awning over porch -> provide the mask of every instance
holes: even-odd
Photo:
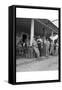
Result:
[[[42,37],[44,35],[47,37],[49,37],[51,34],[53,30],[53,33],[57,34],[58,33],[58,29],[52,22],[47,19],[34,19],[34,35],[40,35]],[[19,31],[19,33],[24,32],[29,34],[30,36],[31,30],[30,32],[31,28],[31,20],[33,19],[29,18],[30,19],[26,18],[16,18],[16,30],[17,34]]]

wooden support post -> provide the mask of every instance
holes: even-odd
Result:
[[[32,43],[34,35],[34,19],[32,19],[31,24],[31,31],[30,42],[30,46],[32,46]]]

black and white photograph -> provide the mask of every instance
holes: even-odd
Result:
[[[37,81],[42,80],[40,81],[47,80],[58,80],[59,66],[59,10],[47,9],[40,9],[24,8],[16,8],[16,82],[33,81]]]
[[[16,18],[16,71],[19,72],[32,71],[36,71],[51,70],[58,70],[58,50],[59,46],[58,41],[59,43],[58,34],[58,27],[53,23],[57,23],[58,21],[58,19],[55,19],[51,21],[47,19],[37,19],[21,18]]]

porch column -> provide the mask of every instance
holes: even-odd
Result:
[[[53,30],[51,36],[53,37]]]
[[[34,35],[34,20],[32,18],[31,23],[31,30],[30,41],[30,46],[32,46],[32,43]]]
[[[53,30],[51,36],[53,37],[51,38],[55,37],[53,35]],[[53,43],[54,43],[54,39],[53,38]]]

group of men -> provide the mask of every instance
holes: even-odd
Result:
[[[41,57],[44,50],[45,50],[45,56],[54,55],[58,55],[58,42],[54,43],[56,42],[50,41],[44,37],[42,40],[40,36],[36,37],[38,38],[33,38],[33,40],[32,45],[35,52],[37,56],[37,57]],[[42,50],[43,50],[43,51],[42,52]]]
[[[58,55],[58,42],[57,41],[55,42],[51,41],[53,40],[49,41],[48,37],[47,40],[45,37],[41,38],[40,36],[35,36],[37,37],[33,37],[32,46],[30,46],[30,40],[28,39],[24,41],[26,42],[22,42],[22,40],[20,40],[20,43],[18,39],[17,40],[17,46],[19,47],[19,51],[20,51],[21,47],[23,52],[21,53],[25,53],[27,57],[30,56],[31,57],[32,56],[33,58],[33,49],[36,55],[36,57],[41,57],[44,53],[45,55],[44,56],[54,55]],[[30,49],[30,47],[31,47],[31,48]]]

